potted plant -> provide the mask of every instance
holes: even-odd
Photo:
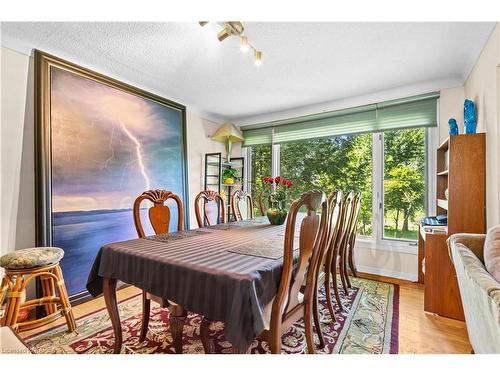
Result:
[[[223,183],[227,185],[232,185],[237,181],[239,180],[238,171],[230,166],[223,171],[222,176]]]
[[[266,214],[269,220],[272,225],[281,225],[285,222],[287,215],[287,210],[285,209],[286,197],[286,193],[293,185],[291,181],[277,176],[276,178],[268,177],[263,177],[265,195],[266,195],[268,199],[269,207]]]

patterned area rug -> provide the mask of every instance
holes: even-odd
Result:
[[[316,349],[318,353],[326,354],[333,353],[361,353],[374,354],[398,352],[399,286],[392,284],[351,277],[353,287],[347,295],[341,291],[341,297],[346,311],[336,314],[336,323],[332,322],[329,315],[323,290],[320,294],[321,313],[320,318],[327,347],[322,350]],[[62,325],[25,338],[28,345],[35,353],[62,353],[83,354],[112,353],[114,341],[110,320],[106,310],[102,309],[77,319],[77,332],[66,333],[66,326]],[[122,353],[130,354],[135,353],[143,354],[150,353],[174,353],[169,327],[168,311],[152,303],[150,323],[147,338],[144,342],[139,342],[139,335],[141,319],[141,295],[136,295],[120,302],[119,307],[123,330],[123,340]],[[202,317],[197,314],[189,314],[183,331],[183,353],[205,353],[199,336],[199,328]],[[301,319],[283,337],[283,353],[306,353],[306,347],[303,323]],[[211,333],[217,353],[231,353],[231,344],[224,339],[223,322],[214,322],[211,326]],[[251,353],[269,353],[267,343],[256,339],[251,347]]]

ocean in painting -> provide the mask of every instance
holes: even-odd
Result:
[[[85,290],[87,279],[94,260],[97,253],[104,244],[136,238],[137,234],[133,220],[133,214],[131,209],[123,209],[119,210],[102,210],[53,213],[53,245],[65,249],[65,255],[61,262],[65,283],[69,294],[72,295]],[[146,234],[153,234],[152,230],[147,221],[147,210],[143,209],[141,213],[142,221]],[[170,231],[176,231],[178,215],[176,210],[172,209],[171,216]]]

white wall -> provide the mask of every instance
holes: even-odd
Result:
[[[478,119],[477,132],[486,132],[486,180],[487,228],[500,224],[500,92],[500,28],[498,24],[486,44],[463,86],[451,89],[441,90],[440,104],[440,141],[444,140],[448,134],[447,120],[451,117],[456,118],[459,125],[460,133],[463,133],[463,103],[466,98],[475,101]]]
[[[497,74],[500,63],[500,26],[497,25],[465,83],[464,86],[464,93],[465,97],[474,101],[477,109],[478,123],[477,132],[486,132],[486,162],[487,184],[486,192],[487,212],[487,224],[488,228],[500,223],[500,150],[500,134],[498,98],[500,95],[500,89]]]
[[[1,132],[0,149],[1,165],[0,201],[1,227],[0,249],[2,253],[14,249],[33,246],[35,242],[34,197],[34,160],[33,67],[30,59],[26,56],[2,47],[1,52]]]
[[[448,121],[451,117],[456,119],[461,133],[463,133],[463,113],[464,91],[464,86],[453,88],[440,90],[439,109],[439,144],[449,136],[449,130]]]
[[[2,254],[9,251],[35,245],[34,154],[34,115],[33,94],[34,90],[33,71],[33,59],[25,54],[7,48],[1,47],[1,58],[1,148],[0,155],[1,159],[0,208],[1,217],[0,230],[0,250]],[[205,153],[212,152],[224,151],[224,144],[209,139],[219,125],[202,118],[187,108],[187,138],[190,224],[196,226],[193,203],[194,197],[203,187],[203,158]],[[239,155],[241,149],[235,145],[233,155]]]
[[[188,173],[189,179],[189,196],[190,225],[192,229],[197,227],[194,208],[194,199],[199,192],[204,189],[204,154],[212,152],[222,152],[225,156],[225,147],[223,143],[211,141],[210,138],[215,132],[220,124],[204,119],[188,111],[187,120],[188,124],[187,133],[188,151],[189,169]],[[241,143],[233,144],[231,154],[238,157],[241,153]]]

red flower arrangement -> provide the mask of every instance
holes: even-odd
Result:
[[[291,188],[293,185],[293,183],[291,181],[284,178],[282,178],[279,176],[275,177],[277,178],[268,177],[264,177],[263,180],[264,183],[275,184],[276,184],[276,188],[278,188],[280,184],[286,186],[287,188]]]
[[[267,216],[271,224],[276,225],[280,225],[284,223],[287,216],[287,212],[285,208],[287,190],[291,188],[294,184],[289,180],[278,176],[274,178],[270,177],[265,177],[261,180],[265,183],[263,187],[269,202],[269,208],[267,211]]]
[[[286,196],[286,190],[290,189],[294,184],[288,179],[278,176],[274,178],[270,177],[263,177],[264,187],[267,196],[269,200],[269,206],[271,207],[283,209],[285,204]]]

